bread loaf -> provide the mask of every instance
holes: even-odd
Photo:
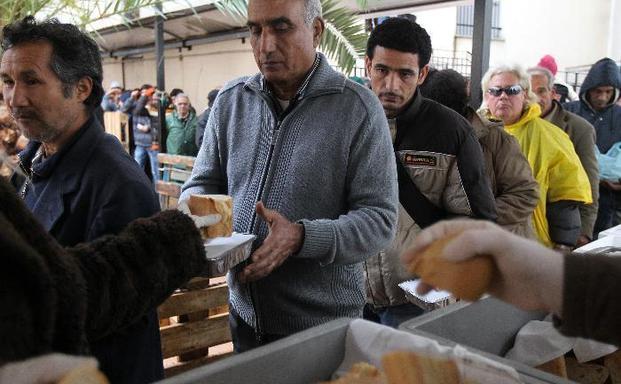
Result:
[[[217,224],[210,226],[201,229],[201,233],[204,238],[223,237],[227,237],[232,235],[232,197],[225,195],[199,195],[195,194],[190,196],[188,203],[188,207],[193,215],[202,216],[213,214],[218,214],[222,216],[222,220]]]
[[[388,353],[382,356],[382,366],[387,379],[388,384],[405,384],[409,383],[426,384],[457,384],[461,382],[459,372],[455,361],[446,358],[430,357],[419,353],[404,351],[397,351]]]
[[[109,384],[109,382],[104,374],[100,370],[95,367],[87,366],[80,366],[73,369],[63,376],[56,384]]]
[[[450,236],[435,241],[422,252],[409,266],[409,271],[414,274],[420,277],[422,281],[435,287],[451,292],[455,297],[471,301],[476,301],[479,297],[486,292],[490,284],[493,274],[493,263],[491,257],[483,255],[474,257],[464,261],[458,262],[452,262],[439,257],[443,248],[455,236]]]

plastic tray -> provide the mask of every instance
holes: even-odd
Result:
[[[229,269],[247,259],[251,253],[252,245],[255,235],[234,233],[229,237],[219,237],[211,239],[205,241],[206,258],[208,262],[203,277],[214,277],[221,276],[227,273]]]
[[[291,384],[314,383],[330,379],[332,374],[342,362],[345,352],[345,339],[351,319],[343,318],[318,326],[244,353],[235,355],[189,371],[160,382],[160,384],[196,384],[200,383],[219,384],[248,383]],[[516,368],[522,381],[527,384],[556,383],[572,383],[549,374],[506,359],[484,353],[485,356]],[[442,345],[455,345],[452,342],[415,329],[405,329],[411,333],[435,339]],[[471,348],[467,348],[473,351],[483,353]]]

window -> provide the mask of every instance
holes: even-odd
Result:
[[[457,6],[457,22],[456,35],[460,37],[472,37],[474,24],[474,5]],[[501,33],[502,29],[500,26],[500,3],[498,0],[493,2],[492,19],[491,23],[492,33],[491,35],[492,39],[501,39]]]

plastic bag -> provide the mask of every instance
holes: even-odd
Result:
[[[601,154],[597,146],[595,151],[599,167],[600,179],[604,179],[613,181],[618,183],[621,178],[621,142],[617,142],[612,146],[606,154]]]

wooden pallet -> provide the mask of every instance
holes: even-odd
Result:
[[[160,174],[159,179],[156,183],[155,188],[159,196],[161,208],[164,209],[174,208],[177,204],[178,198],[181,192],[181,186],[190,176],[195,161],[195,157],[167,154],[161,153],[157,155],[158,161],[158,167]]]
[[[124,113],[116,111],[118,112],[104,112],[104,128],[106,132],[113,135],[117,137],[122,144],[125,150],[129,153],[129,135],[128,116]]]
[[[186,371],[222,358],[232,354],[231,337],[228,320],[228,287],[222,278],[210,279],[197,278],[192,280],[187,286],[172,295],[158,308],[163,356],[165,360],[165,373],[167,377]]]

